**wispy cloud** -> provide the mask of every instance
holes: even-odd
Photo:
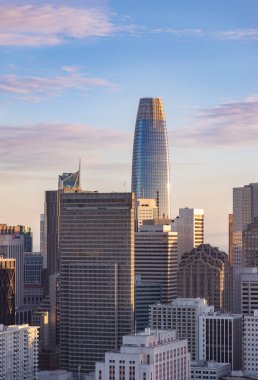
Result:
[[[123,131],[107,129],[100,129],[85,125],[77,124],[37,124],[29,126],[0,126],[0,153],[1,159],[0,168],[0,172],[4,172],[21,171],[30,173],[40,171],[46,171],[50,170],[50,165],[54,171],[58,167],[69,166],[71,161],[76,162],[80,156],[88,166],[96,169],[96,165],[105,163],[107,165],[114,162],[118,162],[123,163],[119,159],[123,151],[127,149],[131,153],[130,145],[132,138],[129,133]]]
[[[70,89],[80,90],[84,92],[93,87],[101,87],[106,88],[111,91],[114,91],[118,89],[117,85],[111,83],[104,79],[100,78],[88,77],[76,72],[75,68],[66,68],[67,75],[61,75],[53,77],[49,77],[29,76],[19,77],[15,75],[0,75],[0,97],[4,97],[13,96],[17,99],[23,100],[36,101],[35,102],[44,100],[50,97],[61,95],[61,94]]]
[[[258,94],[256,94],[241,100],[223,103],[215,107],[203,109],[201,111],[195,118],[193,124],[176,130],[172,133],[173,144],[178,146],[195,147],[201,147],[205,148],[210,147],[251,147],[258,146]]]
[[[24,45],[31,46],[54,45],[60,44],[72,39],[79,39],[91,37],[104,37],[117,33],[134,31],[134,25],[116,25],[110,19],[110,15],[100,9],[94,8],[79,8],[63,5],[56,6],[49,4],[41,6],[30,5],[14,6],[1,6],[0,19],[0,45]]]
[[[201,28],[156,28],[151,30],[153,33],[162,34],[169,34],[173,36],[178,38],[182,37],[206,39],[232,40],[258,40],[258,29],[250,29],[246,28],[242,29],[237,29],[218,31],[208,31]]]
[[[234,29],[234,30],[215,32],[213,33],[215,37],[222,39],[229,40],[258,40],[258,29]]]

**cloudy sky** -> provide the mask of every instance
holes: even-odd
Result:
[[[90,0],[52,0],[48,1],[0,0],[0,204],[0,223],[32,225],[35,237],[35,251],[39,246],[39,215],[44,209],[44,190],[56,189],[58,173],[77,170],[79,156],[82,160],[82,181],[84,189],[106,191],[129,191],[133,135],[139,97],[163,97],[169,133],[172,181],[172,206],[173,216],[177,215],[179,207],[187,206],[205,209],[205,241],[227,250],[227,215],[232,209],[232,187],[258,181],[257,163],[258,157],[258,0],[158,0]]]

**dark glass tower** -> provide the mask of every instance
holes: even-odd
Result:
[[[169,161],[168,142],[166,124],[162,100],[159,98],[144,98],[140,99],[136,122],[134,140],[132,170],[132,190],[135,194],[135,198],[151,198],[156,199],[158,208],[158,214],[159,218],[166,217],[170,218],[170,176]]]

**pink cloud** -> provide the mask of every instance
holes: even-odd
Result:
[[[70,6],[56,6],[48,4],[41,6],[28,5],[16,6],[2,6],[0,14],[0,45],[24,45],[31,46],[54,45],[66,42],[70,38],[104,37],[120,32],[131,32],[135,29],[133,25],[116,25],[109,20],[109,15],[100,9],[94,8],[78,8]]]
[[[241,100],[224,103],[214,107],[203,109],[201,111],[195,118],[193,124],[177,129],[171,134],[171,138],[174,144],[178,146],[193,147],[201,147],[205,148],[210,147],[246,147],[244,146],[254,147],[258,145],[258,95],[254,95]]]
[[[36,76],[20,77],[13,75],[0,75],[0,93],[4,96],[11,95],[22,100],[36,102],[44,100],[48,97],[57,96],[70,89],[74,89],[84,91],[94,87],[102,87],[112,91],[119,89],[116,85],[111,83],[104,79],[84,76],[78,73],[66,70],[69,74],[52,77],[40,77]]]

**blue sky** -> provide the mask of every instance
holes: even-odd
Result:
[[[256,168],[258,137],[258,48],[258,27],[257,22],[258,4],[257,0],[177,1],[100,1],[23,1],[0,1],[0,156],[0,172],[2,180],[0,184],[0,208],[1,222],[32,225],[35,237],[35,249],[38,248],[39,213],[43,211],[44,190],[56,188],[58,173],[76,170],[80,156],[82,160],[84,188],[105,191],[130,189],[130,172],[134,126],[139,98],[146,96],[163,97],[170,141],[173,216],[177,215],[179,207],[187,206],[205,209],[206,241],[227,250],[227,215],[232,209],[232,187],[258,181]]]

